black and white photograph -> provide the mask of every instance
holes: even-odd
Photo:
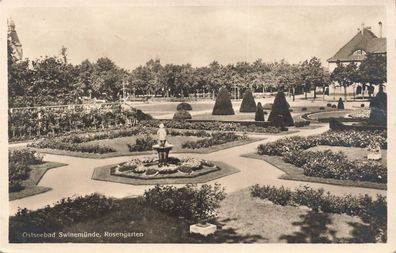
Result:
[[[244,248],[219,248],[220,252],[247,252],[253,244],[256,250],[272,246],[272,250],[306,252],[316,245],[314,252],[337,245],[331,252],[394,252],[396,248],[394,174],[389,168],[396,167],[394,157],[395,103],[390,95],[395,92],[396,39],[396,1],[245,1],[96,1],[0,1],[1,31],[1,138],[2,155],[1,188],[1,252],[71,252],[81,252],[111,245],[109,252],[132,252],[136,246],[165,245],[163,251],[182,252],[198,244],[206,247],[198,252],[210,252],[214,247],[239,244]],[[305,248],[295,248],[297,243]]]

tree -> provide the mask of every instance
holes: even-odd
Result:
[[[234,115],[235,113],[232,106],[231,99],[230,95],[228,91],[225,87],[222,87],[219,92],[212,112],[212,115]]]
[[[330,77],[331,80],[341,84],[339,85],[344,87],[344,100],[347,101],[347,87],[354,83],[358,81],[357,65],[354,63],[349,63],[348,65],[344,66],[341,62],[337,62],[337,66],[331,74]]]
[[[377,54],[369,53],[359,66],[358,73],[359,79],[362,84],[368,83],[372,88],[372,85],[376,85],[381,86],[387,82],[387,60],[385,54]],[[369,93],[369,94],[371,98],[371,93]]]
[[[319,59],[315,57],[313,57],[309,60],[304,61],[301,65],[301,72],[302,80],[305,84],[305,96],[307,99],[307,92],[312,89],[314,90],[314,99],[316,99],[316,90],[318,86],[323,87],[325,83],[326,79],[326,72],[323,67]]]

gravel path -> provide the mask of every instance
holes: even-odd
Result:
[[[37,209],[53,203],[62,198],[74,195],[83,195],[96,192],[101,193],[107,196],[121,197],[141,195],[144,191],[153,186],[137,186],[91,180],[92,173],[95,167],[103,166],[128,160],[130,157],[117,157],[105,159],[91,159],[45,154],[44,159],[46,161],[61,162],[69,165],[48,171],[40,181],[39,185],[53,188],[52,190],[45,193],[13,201],[10,202],[9,210],[10,214],[14,214],[19,208]],[[336,195],[341,195],[349,193],[354,194],[368,194],[372,196],[379,194],[385,195],[386,191],[372,189],[331,185],[315,183],[293,181],[278,179],[284,173],[275,167],[264,161],[242,157],[240,155],[254,152],[259,144],[273,141],[286,136],[284,135],[265,135],[266,139],[260,141],[215,152],[208,154],[180,154],[174,155],[179,157],[188,156],[224,162],[238,168],[241,172],[215,180],[217,182],[223,185],[229,193],[257,184],[265,184],[277,186],[284,186],[293,188],[302,184],[306,184],[316,188],[322,187]],[[322,133],[328,130],[328,125],[327,124],[315,129],[302,129],[297,133],[286,135],[290,136],[294,135],[305,136],[313,135]]]

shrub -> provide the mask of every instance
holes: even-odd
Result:
[[[90,195],[64,198],[57,202],[52,207],[48,206],[44,208],[33,211],[25,209],[19,209],[15,216],[10,217],[10,237],[20,237],[17,233],[28,232],[52,232],[61,230],[64,227],[74,223],[81,222],[90,219],[94,219],[102,216],[108,213],[116,207],[114,200],[95,193]]]
[[[192,107],[189,103],[183,102],[179,104],[178,104],[176,109],[178,110],[176,111],[182,110],[189,111],[187,110],[192,110]]]
[[[319,106],[319,110],[325,110],[325,107],[321,106],[320,108]]]
[[[154,145],[158,142],[150,135],[145,135],[145,136],[137,138],[136,141],[135,145],[131,146],[132,145],[128,145],[128,147],[130,152],[135,152],[151,150],[153,145]]]
[[[360,106],[363,108],[364,106],[365,108],[365,104],[362,103]]]
[[[255,116],[255,121],[265,121],[264,113],[263,108],[260,102],[258,102],[256,111]]]
[[[276,121],[276,117],[282,116],[282,119],[286,127],[287,126],[291,126],[294,124],[293,120],[289,111],[289,106],[286,100],[285,94],[282,92],[278,92],[276,96],[269,116],[268,121],[272,122]]]
[[[306,107],[302,107],[301,110],[302,111],[307,111],[307,108]]]
[[[219,91],[212,113],[212,115],[234,115],[235,113],[232,106],[231,99],[230,95],[228,91],[225,87],[221,87]]]
[[[330,107],[334,108],[337,108],[337,106],[335,104]]]
[[[330,107],[333,105],[331,103],[326,103],[328,104],[325,106]]]
[[[183,187],[177,188],[173,186],[165,186],[157,185],[153,188],[145,191],[144,195],[144,199],[147,204],[156,209],[176,217],[183,217],[191,222],[204,222],[217,216],[216,209],[220,206],[220,202],[225,198],[225,190],[218,184],[216,182],[214,186],[205,184],[200,187],[189,184]]]
[[[256,103],[251,90],[248,87],[245,92],[243,98],[240,108],[239,112],[256,112]]]
[[[337,105],[337,109],[342,110],[344,109],[344,104],[342,98],[339,98],[338,104]]]
[[[192,117],[190,113],[188,111],[184,110],[179,110],[176,112],[175,113],[173,117],[173,120],[181,120],[192,119]]]

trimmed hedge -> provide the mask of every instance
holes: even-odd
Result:
[[[243,98],[239,111],[242,112],[256,112],[256,103],[251,90],[248,87],[245,92]]]
[[[192,110],[192,107],[189,103],[183,102],[179,104],[178,104],[176,109],[178,110],[176,111],[182,110],[189,111],[187,110]]]
[[[263,108],[261,104],[261,102],[258,102],[256,111],[255,116],[255,121],[265,121],[265,118]]]
[[[225,87],[221,87],[219,92],[212,112],[212,115],[233,115],[235,114],[234,110],[232,106],[231,99],[230,95],[228,91]]]
[[[273,124],[277,124],[277,119],[281,114],[282,120],[285,126],[293,126],[294,122],[289,110],[289,105],[286,100],[285,94],[282,91],[278,92],[275,98],[274,102],[272,106],[271,112],[267,120],[275,123]]]
[[[179,110],[176,112],[175,113],[173,117],[173,120],[183,120],[192,119],[192,117],[190,113],[188,111],[184,110]]]
[[[338,104],[337,105],[337,109],[341,110],[345,109],[344,106],[344,104],[342,98],[339,98]]]

